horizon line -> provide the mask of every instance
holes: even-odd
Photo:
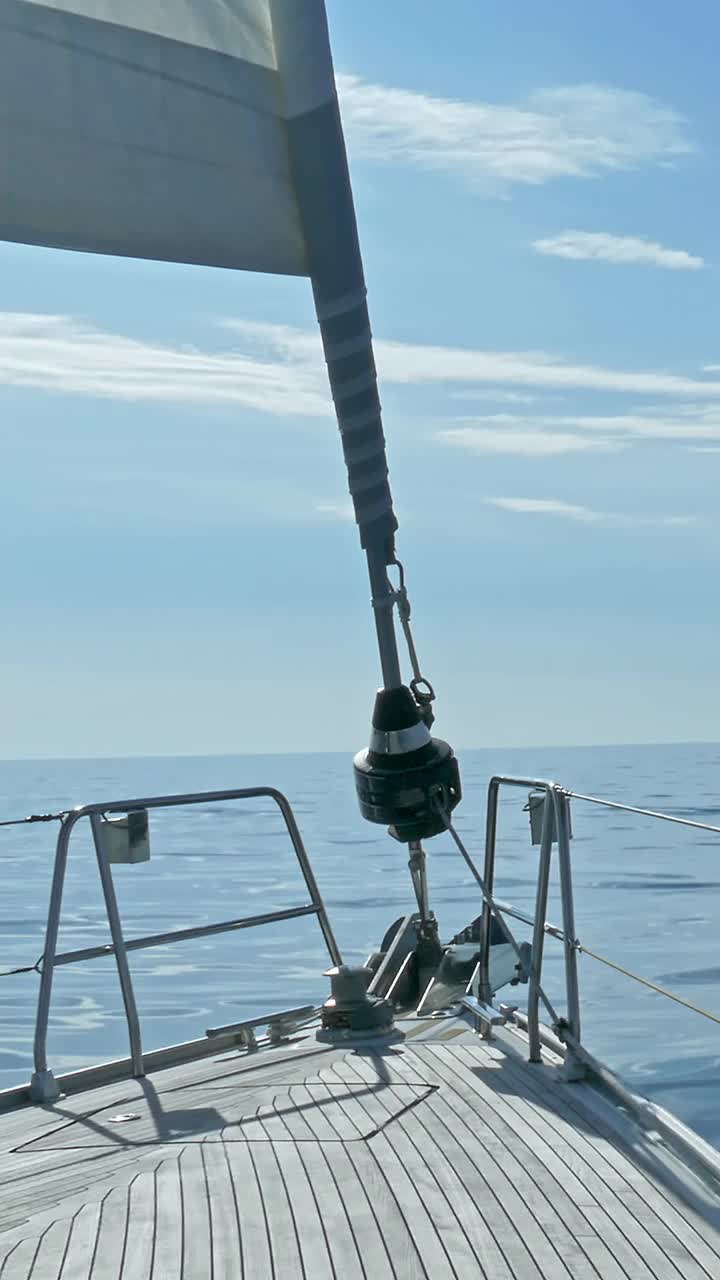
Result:
[[[143,754],[49,756],[45,755],[12,757],[0,756],[0,764],[49,763],[80,763],[126,761],[242,759],[348,755],[352,757],[358,753],[358,747],[346,749],[307,751],[298,750],[280,751],[217,751],[194,753],[176,752],[172,753],[154,752]],[[720,739],[693,738],[676,740],[670,739],[612,742],[611,741],[516,745],[461,746],[454,749],[457,755],[462,752],[579,750],[600,749],[621,749],[647,747],[712,746],[720,747]]]

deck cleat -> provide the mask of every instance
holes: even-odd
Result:
[[[369,821],[387,826],[391,835],[400,842],[407,843],[424,839],[442,833],[446,826],[443,815],[449,815],[462,797],[458,763],[449,743],[431,736],[418,704],[407,685],[392,689],[380,690],[376,697],[369,748],[357,754],[354,760],[355,783],[361,813]]]

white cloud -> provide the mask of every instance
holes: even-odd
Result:
[[[575,364],[543,352],[508,352],[410,344],[381,340],[376,343],[377,362],[382,379],[389,382],[421,385],[431,383],[508,384],[560,390],[579,389],[648,395],[695,396],[720,395],[720,383],[662,372],[613,369],[595,365]]]
[[[283,347],[284,328],[276,326],[270,351],[253,351],[251,340],[244,344],[251,350],[214,352],[145,341],[103,331],[69,316],[0,312],[0,384],[102,398],[192,403],[232,403],[277,415],[317,415],[329,412],[329,398],[321,360],[314,350],[312,359],[302,358],[301,351],[293,355]]]
[[[558,517],[581,523],[619,527],[647,527],[651,526],[672,527],[685,527],[696,523],[696,517],[666,515],[657,517],[598,511],[582,505],[556,500],[525,498],[498,497],[485,500],[488,504],[513,513],[546,515]]]
[[[523,404],[528,405],[536,402],[539,396],[528,393],[523,393],[490,388],[486,390],[464,390],[450,393],[451,398],[462,400],[481,400],[502,403]],[[555,401],[561,397],[552,396]],[[546,395],[544,399],[550,399]]]
[[[571,418],[572,425],[581,430],[615,434],[620,433],[634,440],[679,441],[720,440],[720,406],[711,405],[680,405],[670,409],[663,407],[652,414],[580,415]]]
[[[348,500],[343,502],[335,501],[329,501],[319,502],[315,504],[315,509],[317,513],[331,519],[343,522],[354,521],[354,515],[352,502]]]
[[[605,232],[594,233],[570,230],[553,237],[533,241],[533,248],[541,253],[566,259],[603,261],[617,265],[644,264],[672,270],[697,270],[705,266],[703,258],[692,254],[684,250],[670,249],[657,242],[633,236],[620,236]]]
[[[436,438],[445,443],[476,453],[494,453],[530,457],[553,456],[575,452],[600,451],[612,451],[625,447],[621,442],[577,434],[539,430],[465,427],[446,430],[438,433]]]
[[[512,455],[549,456],[590,449],[607,450],[626,448],[643,441],[681,443],[691,446],[703,441],[720,441],[720,405],[685,404],[671,407],[662,406],[642,414],[591,415],[493,414],[453,419],[459,426],[447,427],[437,432],[436,437],[441,443],[463,448],[471,452],[492,452]]]
[[[666,164],[694,150],[681,115],[645,94],[607,86],[586,84],[542,90],[517,103],[470,102],[434,97],[415,91],[369,83],[352,74],[337,77],[342,113],[352,153],[394,164],[400,161],[425,169],[448,172],[502,192],[514,184],[539,184],[567,176],[589,178],[611,171],[636,169],[644,164]]]
[[[235,336],[229,350],[211,350],[145,341],[105,331],[70,316],[0,312],[0,384],[103,398],[162,401],[170,403],[235,404],[281,416],[328,416],[332,409],[318,332],[279,325],[232,320],[222,321],[219,329]],[[376,355],[381,381],[388,384],[464,388],[502,387],[509,393],[526,386],[540,392],[574,390],[629,393],[655,397],[693,397],[697,401],[720,397],[720,382],[658,371],[636,371],[570,362],[543,352],[512,352],[414,344],[377,340]],[[517,419],[533,429],[540,425],[574,433],[577,428],[660,435],[656,418],[630,418],[597,418]],[[714,435],[715,425],[706,423],[708,434]],[[476,426],[492,425],[480,417]],[[695,438],[703,423],[697,419]],[[679,422],[684,411],[674,409]],[[669,434],[680,435],[677,424]]]

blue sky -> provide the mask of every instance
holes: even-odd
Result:
[[[328,6],[368,281],[393,485],[421,659],[438,692],[438,730],[459,746],[718,739],[720,352],[716,55],[720,16],[711,0],[695,0],[691,20],[674,2],[602,5],[454,2],[449,22],[430,0],[331,0]],[[345,475],[325,385],[308,282],[0,246],[0,393],[3,466],[1,754],[6,757],[354,749],[364,745],[378,672],[364,566],[347,506]]]

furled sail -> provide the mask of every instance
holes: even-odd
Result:
[[[361,540],[369,555],[374,597],[387,593],[386,573],[395,530],[362,269],[323,0],[0,0],[0,239],[68,249],[311,277]],[[388,627],[377,617],[382,649],[391,646]],[[397,661],[389,652],[384,675],[397,678]]]

